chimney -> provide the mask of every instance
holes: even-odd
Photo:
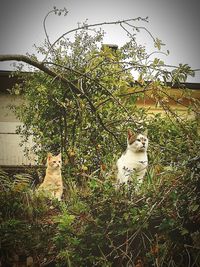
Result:
[[[117,48],[118,50],[118,45],[114,44],[103,44],[101,50],[102,48],[102,50],[106,47],[110,48],[113,52],[116,52]]]

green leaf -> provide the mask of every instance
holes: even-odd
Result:
[[[190,208],[191,211],[196,212],[194,211],[198,210],[199,206],[199,204],[194,204],[196,205],[192,205]]]
[[[181,235],[187,235],[189,232],[187,229],[183,228],[181,231]]]

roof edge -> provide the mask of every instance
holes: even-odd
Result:
[[[167,81],[167,86],[170,86],[172,88],[181,89],[188,88],[186,89],[196,90],[200,90],[200,83],[196,83],[190,82],[180,83],[179,85],[177,84],[172,85],[172,83],[168,82]],[[0,70],[0,77],[6,77],[10,78],[8,77],[15,71],[7,70]],[[25,72],[21,72],[24,73],[25,73],[29,74],[34,72],[23,71]],[[134,82],[131,84],[134,85]]]

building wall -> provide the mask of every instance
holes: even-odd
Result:
[[[188,112],[188,107],[190,106],[191,102],[191,98],[195,99],[200,101],[200,89],[198,90],[191,90],[188,94],[188,96],[184,94],[184,89],[174,89],[174,88],[168,90],[168,95],[172,98],[168,100],[167,105],[174,111],[178,112],[179,115],[183,115],[185,119],[186,118],[189,119],[193,119],[197,116],[196,115],[193,111]],[[162,106],[160,105],[150,96],[152,94],[146,94],[145,97],[140,97],[142,98],[138,99],[136,103],[141,107],[147,108],[149,114],[161,113],[162,115],[166,115],[166,113]],[[131,88],[130,93],[132,89]]]
[[[25,146],[20,146],[21,141],[21,137],[16,133],[17,126],[23,125],[21,124],[9,107],[9,105],[22,103],[22,99],[19,97],[17,97],[6,94],[1,93],[0,96],[0,166],[12,166],[31,165],[35,165],[35,157],[33,153],[31,153],[27,156],[24,155]],[[34,145],[31,139],[30,139],[26,146],[30,148]]]

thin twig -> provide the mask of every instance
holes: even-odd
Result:
[[[64,37],[69,34],[75,32],[82,30],[88,30],[90,28],[106,25],[114,25],[127,22],[140,21],[138,20],[146,21],[147,23],[147,18],[138,17],[136,18],[123,20],[108,22],[104,22],[92,24],[83,24],[83,26],[78,26],[78,27],[68,31],[64,33],[58,38],[56,39],[47,52],[47,53],[44,60],[46,60],[47,57],[50,52],[51,52],[53,48],[56,44],[58,42]]]

